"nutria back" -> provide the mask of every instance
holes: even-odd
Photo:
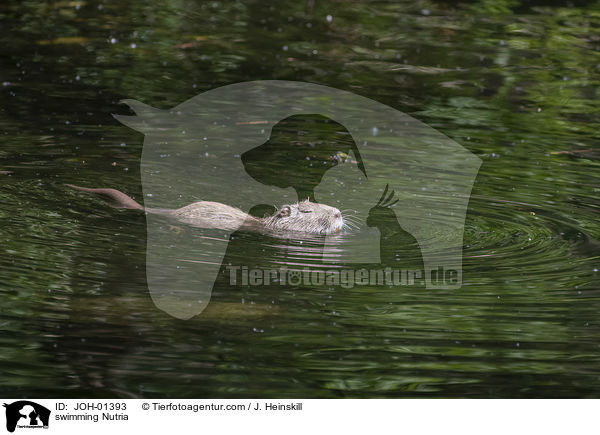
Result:
[[[170,215],[179,221],[196,227],[221,229],[230,231],[234,231],[242,227],[246,227],[251,228],[255,226],[260,226],[261,222],[257,219],[238,209],[221,203],[209,201],[200,201],[188,205],[170,212]]]

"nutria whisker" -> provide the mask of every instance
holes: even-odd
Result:
[[[357,225],[361,223],[363,221],[359,218],[357,218],[349,216],[344,216],[344,220],[345,222],[349,222]]]
[[[354,210],[348,209],[344,209],[346,210],[341,210],[344,216],[344,218],[348,218],[349,217],[357,219],[362,219],[362,215],[360,213],[356,213]]]
[[[354,229],[358,229],[360,228],[356,225],[351,223],[345,222],[344,226],[348,228]]]
[[[344,221],[344,225],[350,228],[359,229],[359,225],[357,223],[346,220]]]

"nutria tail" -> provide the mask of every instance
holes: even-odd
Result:
[[[115,189],[109,188],[88,188],[77,186],[70,184],[64,184],[67,186],[89,193],[95,194],[100,196],[110,204],[111,206],[119,208],[135,209],[144,210],[144,207],[134,200],[125,194]]]

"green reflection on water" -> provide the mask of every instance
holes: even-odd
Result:
[[[597,397],[599,389],[599,228],[598,87],[600,13],[597,2],[580,1],[567,8],[560,2],[481,1],[459,7],[449,2],[316,2],[312,8],[301,2],[283,1],[269,8],[258,2],[130,2],[4,2],[0,8],[0,75],[2,102],[0,116],[0,298],[0,394],[9,397]],[[145,216],[106,207],[97,200],[68,192],[63,183],[119,188],[141,200],[139,161],[143,137],[114,121],[112,113],[129,114],[117,101],[130,97],[164,110],[215,86],[260,79],[300,80],[345,89],[392,106],[436,128],[484,160],[471,199],[465,234],[463,288],[452,291],[433,291],[420,288],[232,288],[220,281],[207,312],[189,322],[176,321],[154,308],[145,283]],[[277,253],[252,237],[229,253],[234,260],[252,255],[256,264],[276,264]]]

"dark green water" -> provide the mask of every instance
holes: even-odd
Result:
[[[448,2],[278,2],[271,7],[263,2],[131,1],[3,2],[0,13],[0,397],[598,397],[600,393],[600,286],[599,163],[600,2],[556,2],[484,1],[455,4]],[[207,311],[188,321],[176,320],[156,308],[149,295],[145,276],[146,230],[144,214],[110,208],[93,198],[69,191],[62,183],[115,187],[141,200],[140,164],[143,136],[117,122],[111,114],[131,114],[118,100],[130,97],[165,110],[209,89],[242,81],[263,79],[299,80],[331,86],[366,96],[409,114],[450,137],[483,160],[469,205],[464,242],[463,287],[452,291],[383,287],[234,289],[220,281]],[[277,251],[251,238],[232,247],[231,255],[261,264],[277,263]]]

